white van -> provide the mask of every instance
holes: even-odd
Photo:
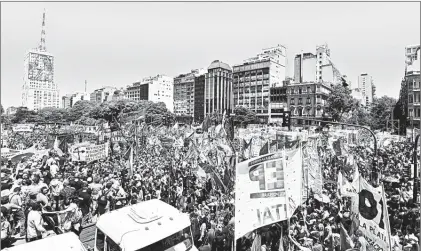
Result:
[[[19,245],[9,248],[1,249],[7,251],[54,251],[87,251],[84,246],[80,241],[77,235],[73,233],[67,233],[48,237],[35,241]]]
[[[100,251],[197,251],[193,244],[193,238],[190,225],[190,220],[188,215],[180,212],[175,208],[168,204],[160,200],[155,199],[129,206],[101,215],[96,223],[95,250]]]

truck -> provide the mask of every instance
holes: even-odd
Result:
[[[71,232],[63,234],[51,236],[35,241],[27,243],[22,244],[8,248],[3,249],[1,250],[8,251],[29,251],[27,250],[36,251],[58,251],[56,250],[65,251],[88,251],[81,242],[76,234]]]
[[[194,245],[189,215],[182,213],[174,207],[158,199],[153,199],[112,211],[100,216],[95,224],[89,227],[91,230],[85,231],[91,233],[91,238],[88,234],[80,233],[84,236],[82,241],[86,249],[93,249],[97,251],[199,251]]]

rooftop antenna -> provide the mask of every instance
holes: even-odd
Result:
[[[87,80],[85,80],[85,94],[87,91]]]
[[[45,29],[45,17],[46,15],[45,10],[44,8],[43,17],[42,24],[41,39],[39,47],[39,51],[44,52],[46,51],[45,38],[46,34]]]

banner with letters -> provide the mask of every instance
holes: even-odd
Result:
[[[365,179],[360,176],[359,181],[359,192],[358,197],[353,200],[355,205],[351,209],[356,216],[356,220],[359,225],[359,229],[363,232],[365,238],[373,250],[384,251],[389,251],[391,246],[389,218],[383,185],[377,188],[372,187]]]
[[[109,146],[107,141],[106,143],[98,145],[91,145],[86,148],[86,156],[85,161],[89,163],[90,162],[97,160],[104,159],[108,157],[108,152]]]
[[[32,132],[35,126],[34,124],[16,124],[15,126],[14,124],[12,128],[13,132]]]
[[[239,163],[236,167],[235,210],[235,239],[240,238],[249,232],[266,225],[272,224],[279,221],[286,220],[301,202],[301,181],[302,177],[301,150],[297,149],[290,151],[285,157],[285,151],[275,153],[271,153],[261,156]],[[289,158],[288,164],[284,159]]]
[[[321,167],[319,159],[319,155],[317,150],[317,146],[318,138],[308,138],[307,143],[303,147],[303,168],[305,171],[308,189],[322,197],[323,184]]]

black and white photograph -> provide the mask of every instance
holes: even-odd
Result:
[[[421,119],[420,82],[421,2],[416,2],[216,1],[49,1],[0,2],[1,18],[0,74],[1,250],[14,251],[421,251],[421,192],[420,179]]]

